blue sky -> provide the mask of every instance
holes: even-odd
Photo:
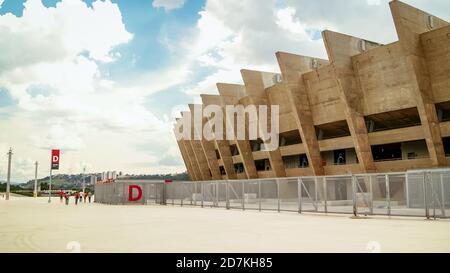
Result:
[[[90,171],[113,170],[139,174],[180,172],[185,170],[172,130],[175,114],[186,109],[188,103],[200,103],[200,93],[218,94],[215,85],[219,82],[242,83],[240,69],[244,68],[257,70],[279,72],[274,53],[280,51],[327,58],[321,35],[321,30],[330,29],[382,43],[395,42],[397,38],[387,0],[161,0],[0,0],[0,152],[0,180],[4,179],[6,154],[9,147],[14,149],[14,180],[23,182],[33,176],[34,161],[47,162],[50,148],[60,148],[63,152],[61,173],[80,173],[85,166]],[[448,0],[404,0],[410,4],[450,21],[450,5]],[[44,167],[39,172],[42,177],[49,171]]]
[[[169,12],[162,8],[152,8],[151,1],[133,0],[113,0],[112,2],[117,3],[123,17],[123,22],[127,30],[134,34],[134,39],[129,43],[117,47],[113,50],[120,53],[122,57],[117,61],[113,63],[101,65],[100,69],[109,79],[120,82],[121,81],[128,82],[130,78],[139,77],[140,74],[158,70],[165,66],[168,66],[172,60],[171,55],[167,48],[159,44],[164,35],[171,35],[176,40],[176,32],[180,29],[187,29],[194,26],[200,17],[199,13],[206,2],[202,0],[188,1],[182,8]],[[145,99],[147,106],[155,108],[161,114],[169,110],[175,105],[185,102],[189,98],[182,92],[177,92],[177,87],[161,91]],[[22,16],[25,0],[5,0],[0,11],[0,15],[11,13],[17,16]],[[45,7],[55,7],[60,0],[41,0]],[[90,7],[95,0],[82,0]],[[3,104],[12,103],[11,99],[3,100]]]

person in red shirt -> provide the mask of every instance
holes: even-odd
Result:
[[[59,193],[60,200],[61,204],[63,202],[64,194],[64,193],[61,189]]]
[[[64,198],[65,196],[65,201],[66,205],[69,205],[69,201],[70,195],[67,191],[67,193],[65,193]]]
[[[80,196],[78,192],[75,192],[74,196],[75,200],[75,205],[79,204],[78,203],[79,197]]]

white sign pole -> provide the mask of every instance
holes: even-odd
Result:
[[[86,169],[84,166],[83,171],[83,181],[82,188],[82,192],[85,193],[86,186],[85,179],[86,178],[85,175]]]
[[[38,194],[37,186],[37,182],[38,168],[38,163],[36,160],[35,165],[35,174],[34,189],[34,198],[37,198]]]
[[[11,163],[12,153],[12,149],[11,147],[8,153],[8,161],[7,178],[6,195],[6,200],[9,200],[10,198],[10,189],[11,171]]]

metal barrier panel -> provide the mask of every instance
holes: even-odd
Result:
[[[217,182],[217,206],[221,208],[226,208],[227,206],[227,188],[228,182],[226,181],[219,181],[221,182]]]
[[[279,179],[278,184],[279,182],[279,191],[280,207],[280,211],[286,211],[299,212],[299,201],[300,203],[299,194],[299,183],[297,178],[286,178],[284,179]]]
[[[352,177],[350,176],[343,177],[325,177],[326,185],[326,209],[327,213],[334,213],[353,214],[353,196],[354,196],[353,192]]]
[[[245,182],[243,181],[230,181],[227,188],[228,194],[228,208],[233,209],[245,209],[244,199],[243,198],[244,189]]]
[[[261,202],[261,210],[278,210],[279,206],[278,191],[277,181],[274,179],[268,179],[266,180],[261,180],[261,198],[260,196]]]
[[[372,191],[373,213],[377,215],[389,215],[389,206],[388,202],[389,198],[389,194],[387,190],[388,189],[386,186],[389,182],[387,178],[389,177],[386,175],[380,174],[382,175],[374,175],[373,174],[371,183],[372,185]]]
[[[327,186],[325,177],[315,177],[314,179],[315,185],[316,200],[317,211],[320,212],[326,213],[327,211],[327,204],[328,200],[327,199],[327,195],[326,186]]]
[[[127,204],[128,202],[128,192],[129,186],[132,184],[113,184],[113,186],[115,189],[116,194],[115,197],[116,200],[115,203],[123,204]],[[143,201],[142,199],[142,201],[141,204]]]
[[[424,210],[419,208],[408,208],[408,195],[409,183],[406,174],[393,174],[391,175],[386,175],[389,179],[389,205],[388,212],[390,215],[417,216],[425,216]]]
[[[407,186],[406,190],[407,194],[407,208],[412,209],[422,209],[423,212],[425,208],[425,199],[424,190],[426,179],[426,173],[407,173]]]
[[[249,181],[244,182],[244,201],[245,209],[260,210],[261,199],[260,188],[260,181],[258,180],[253,180]]]
[[[175,205],[177,195],[175,191],[175,188],[174,183],[167,183],[166,186],[166,201],[168,205]]]
[[[195,206],[202,206],[203,203],[201,202],[203,201],[202,190],[201,184],[204,184],[202,183],[193,183],[193,193],[192,197],[194,205]]]
[[[217,207],[217,183],[215,182],[209,182],[207,183],[203,183],[202,182],[201,187],[203,206],[212,207]]]
[[[441,182],[442,194],[442,200],[444,216],[446,217],[450,217],[450,172],[444,172],[446,173],[442,173],[440,178]]]
[[[427,200],[429,201],[428,207],[430,211],[428,216],[435,218],[444,218],[447,216],[446,207],[446,198],[448,198],[446,195],[446,188],[444,183],[446,178],[448,179],[448,174],[441,172],[431,172],[427,174],[428,178],[427,180],[428,184],[428,188],[427,192],[428,196]]]
[[[316,182],[315,178],[300,178],[300,184],[302,185],[301,190],[301,201],[302,211],[305,212],[316,212],[318,208],[317,205],[317,198],[315,182]]]
[[[191,182],[187,183],[183,183],[182,186],[183,192],[182,190],[183,196],[183,206],[186,205],[195,205],[194,195],[195,191],[195,184]]]

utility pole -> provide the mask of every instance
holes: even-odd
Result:
[[[8,163],[7,178],[6,195],[6,200],[9,200],[10,198],[10,187],[11,169],[11,164],[12,154],[12,149],[11,147],[8,153]]]
[[[86,169],[84,166],[83,171],[83,175],[82,179],[83,177],[82,192],[85,193],[85,187],[86,189],[85,180],[85,175]]]
[[[38,168],[38,163],[36,160],[35,165],[35,174],[34,189],[34,198],[37,198],[38,194],[37,186],[37,182]]]
[[[50,169],[50,173],[49,188],[49,196],[48,203],[51,203],[51,199],[52,183],[52,169],[53,171],[52,165]]]

